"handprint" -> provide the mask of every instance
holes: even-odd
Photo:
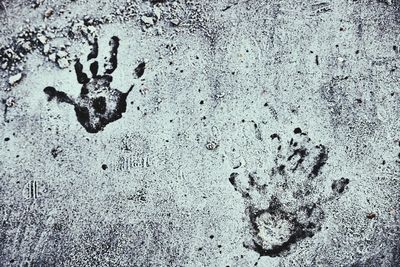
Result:
[[[242,194],[246,207],[246,213],[251,234],[250,240],[244,243],[245,247],[252,249],[262,256],[280,256],[289,252],[292,245],[305,238],[311,237],[320,230],[325,217],[324,212],[321,207],[323,203],[330,200],[344,192],[349,181],[343,178],[337,181],[333,181],[332,190],[328,196],[321,190],[324,177],[319,174],[328,160],[328,149],[323,145],[312,145],[311,139],[297,128],[294,137],[284,145],[277,134],[272,135],[271,139],[277,139],[278,145],[273,167],[269,170],[268,177],[262,178],[253,172],[247,173],[248,181],[241,182],[239,173],[232,173],[229,178],[230,183],[234,186],[235,190]]]
[[[49,101],[55,98],[60,102],[68,103],[74,106],[75,112],[79,123],[90,133],[96,133],[102,130],[108,124],[121,118],[126,109],[126,99],[133,88],[133,84],[125,94],[117,89],[111,88],[111,83],[113,79],[111,75],[117,67],[117,56],[119,44],[119,38],[115,36],[110,39],[111,53],[110,58],[104,66],[105,71],[103,75],[98,75],[99,63],[95,60],[90,65],[90,71],[93,77],[89,78],[83,71],[83,66],[78,58],[74,66],[78,82],[82,85],[80,95],[76,98],[69,96],[64,92],[58,91],[53,87],[47,87],[43,90],[48,96]],[[87,58],[87,62],[98,57],[98,46],[97,39],[95,39],[91,51]],[[142,66],[144,62],[139,65]]]

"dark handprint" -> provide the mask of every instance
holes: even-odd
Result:
[[[326,194],[322,188],[326,177],[320,174],[328,159],[328,149],[323,145],[314,145],[307,135],[296,129],[296,135],[287,142],[283,143],[277,134],[272,135],[272,139],[278,139],[278,145],[273,167],[269,170],[269,175],[263,177],[254,172],[246,173],[247,179],[243,180],[239,173],[232,173],[229,178],[230,182],[243,197],[246,207],[246,212],[251,238],[243,244],[247,247],[254,250],[262,256],[282,256],[288,253],[293,245],[306,238],[314,236],[320,230],[325,218],[325,213],[322,209],[323,204],[332,200],[344,192],[349,180],[342,178],[341,180],[333,181],[332,188],[333,193]]]
[[[55,98],[60,102],[64,102],[73,105],[79,122],[89,133],[96,133],[102,130],[108,124],[121,118],[126,109],[126,100],[133,87],[133,84],[125,94],[117,89],[113,89],[110,85],[113,79],[111,75],[117,67],[117,56],[119,44],[119,38],[114,36],[110,39],[111,53],[110,58],[104,66],[105,71],[103,75],[98,75],[99,64],[97,60],[90,64],[90,69],[92,76],[90,79],[83,71],[83,66],[78,59],[75,64],[75,70],[78,82],[82,85],[80,95],[76,98],[69,96],[64,92],[58,91],[53,87],[47,87],[43,90],[48,96],[49,101]],[[98,54],[98,44],[96,38],[86,61],[97,58]]]

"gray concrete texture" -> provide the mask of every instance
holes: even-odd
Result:
[[[400,178],[399,94],[400,62],[400,0],[350,0],[323,1],[189,0],[115,0],[0,0],[0,11],[0,105],[4,115],[1,124],[0,177],[0,266],[355,266],[400,266],[399,182]]]

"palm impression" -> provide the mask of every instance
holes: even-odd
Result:
[[[332,191],[327,194],[321,189],[326,177],[321,173],[328,160],[329,150],[325,145],[314,145],[310,138],[296,129],[295,134],[288,142],[282,142],[277,134],[272,135],[271,139],[277,139],[278,143],[273,165],[268,171],[266,177],[262,177],[255,172],[249,172],[244,177],[238,173],[231,173],[229,180],[236,191],[240,193],[244,201],[246,218],[250,232],[249,240],[244,242],[244,246],[257,252],[262,256],[276,257],[288,254],[294,245],[304,239],[312,237],[320,230],[325,219],[325,214],[322,208],[324,203],[340,196],[346,189],[349,179],[334,180],[331,187]]]
[[[117,58],[119,43],[119,38],[115,36],[110,39],[111,49],[109,58],[104,65],[104,73],[101,75],[98,74],[99,64],[97,60],[93,61],[90,65],[91,78],[83,71],[83,66],[78,58],[74,66],[78,82],[82,85],[80,95],[75,98],[67,95],[65,92],[56,90],[54,87],[47,87],[43,90],[48,96],[49,101],[55,98],[60,102],[73,105],[79,123],[90,133],[96,133],[104,129],[106,125],[121,118],[127,107],[126,100],[133,87],[133,84],[125,93],[111,87],[111,83],[113,80],[112,73],[117,69]],[[87,58],[87,62],[98,57],[98,42],[95,38],[91,51]],[[144,73],[144,63],[140,63],[136,70],[141,69],[140,76]]]

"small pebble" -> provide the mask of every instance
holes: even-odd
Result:
[[[9,97],[6,99],[6,103],[5,103],[7,107],[12,107],[14,106],[16,102],[14,97]]]
[[[179,19],[175,18],[176,19],[172,19],[171,22],[173,25],[178,26],[180,22]]]
[[[153,17],[146,16],[142,16],[141,18],[142,22],[148,25],[154,25],[154,22]]]
[[[63,58],[67,56],[69,54],[65,51],[58,51],[57,54],[58,57]]]
[[[44,45],[43,49],[43,53],[47,55],[49,53],[50,49],[50,45],[49,44],[45,44],[47,45]]]
[[[47,41],[47,37],[43,35],[38,35],[37,38],[42,44],[45,44]]]
[[[54,13],[54,10],[51,8],[47,9],[44,15],[47,19],[48,18]]]
[[[22,73],[17,73],[19,74],[14,75],[9,78],[9,84],[12,85],[16,84],[17,83],[22,79]]]
[[[62,70],[63,69],[69,67],[69,63],[68,59],[64,58],[61,58],[57,61],[59,66]]]
[[[49,58],[52,62],[56,62],[56,54],[54,53],[49,55]]]

